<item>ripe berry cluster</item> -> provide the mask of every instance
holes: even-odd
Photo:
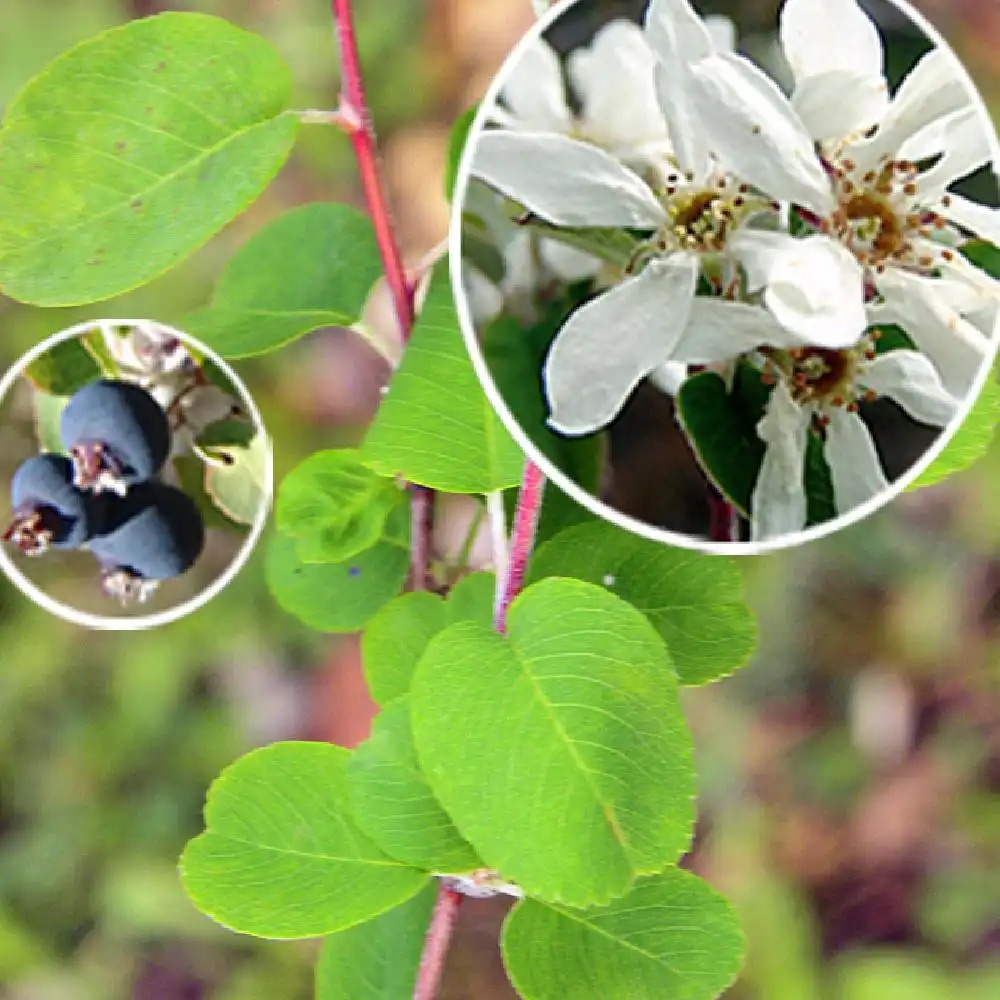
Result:
[[[16,544],[23,553],[36,556],[52,549],[89,548],[100,564],[104,591],[125,603],[144,600],[159,582],[184,573],[197,560],[204,543],[204,525],[196,504],[183,492],[157,479],[171,451],[171,431],[166,413],[146,389],[128,382],[103,379],[85,385],[69,400],[60,418],[60,436],[69,456],[45,453],[30,458],[16,470],[11,483],[13,518],[3,538]]]

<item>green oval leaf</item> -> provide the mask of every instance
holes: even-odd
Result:
[[[34,419],[37,440],[42,451],[64,454],[65,450],[60,431],[60,422],[62,411],[68,402],[70,397],[55,396],[42,392],[36,392],[33,397]]]
[[[471,847],[460,836],[446,813],[434,797],[426,778],[420,770],[413,745],[408,697],[400,697],[376,717],[371,736],[354,751],[347,767],[347,778],[355,822],[387,854],[406,864],[434,873],[457,874],[481,868],[482,864]]]
[[[956,473],[967,469],[984,456],[994,440],[997,421],[1000,416],[1000,388],[993,374],[986,383],[968,415],[940,454],[906,489],[910,490],[935,485]]]
[[[477,573],[464,578],[453,587],[446,600],[423,590],[401,595],[388,603],[370,620],[362,638],[362,656],[366,680],[373,698],[383,706],[409,691],[413,673],[430,640],[447,625],[462,621],[474,621],[489,627],[492,620],[495,577],[488,573]]]
[[[316,969],[316,1000],[411,1000],[426,932],[437,893],[436,886],[432,884],[406,902],[373,920],[326,938]]]
[[[257,432],[246,446],[232,444],[207,446],[205,451],[214,461],[205,468],[205,490],[217,508],[233,521],[248,525],[253,523],[269,500],[271,473],[271,456],[269,444],[264,434]]]
[[[270,541],[265,562],[265,578],[270,591],[280,606],[312,628],[322,632],[343,633],[359,631],[384,604],[399,593],[407,576],[409,565],[408,543],[404,539],[384,537],[373,546],[343,562],[315,564],[303,562],[297,553],[295,540],[276,533]]]
[[[525,1000],[550,1000],[557,997],[571,997],[575,1000],[665,1000],[714,1000],[734,981],[742,962],[745,944],[736,915],[726,901],[705,882],[683,870],[674,868],[638,882],[628,894],[605,907],[577,910],[529,899],[519,903],[505,921],[502,937],[503,960],[514,987]]]
[[[824,443],[812,429],[807,431],[807,442],[803,472],[803,480],[807,504],[807,526],[819,524],[832,519],[838,516],[834,493],[832,475],[829,465],[826,459]]]
[[[992,243],[984,239],[967,240],[959,249],[964,257],[987,274],[996,279],[1000,279],[1000,249]]]
[[[55,344],[26,368],[24,374],[37,390],[58,396],[70,396],[80,388],[99,377],[101,373],[98,364],[79,338],[71,338]]]
[[[749,516],[753,491],[765,452],[765,443],[757,436],[755,428],[760,416],[755,394],[728,391],[724,379],[714,372],[706,371],[689,376],[682,384],[676,398],[678,418],[686,433],[704,473],[745,518]]]
[[[342,204],[312,203],[288,212],[256,233],[231,260],[218,282],[210,306],[186,317],[181,326],[225,357],[242,357],[270,352],[316,329],[329,326],[347,327],[358,322],[373,284],[381,274],[380,259],[370,219],[356,209]],[[392,361],[399,345],[379,342],[370,330],[358,327],[375,350]]]
[[[502,315],[488,325],[482,332],[482,348],[492,379],[517,425],[556,467],[591,494],[598,494],[606,443],[601,435],[594,434],[574,439],[557,434],[548,426],[549,408],[544,392],[542,373],[546,356],[559,329],[580,303],[580,296],[565,295],[541,309],[537,322],[527,325],[514,316]]]
[[[400,365],[362,446],[363,459],[370,467],[386,476],[399,474],[411,482],[451,493],[485,493],[519,484],[524,458],[486,399],[463,342],[452,297],[446,264],[441,262],[434,273],[428,295]]]
[[[240,932],[269,938],[292,939],[332,933],[372,918],[411,897],[426,883],[426,875],[386,856],[357,829],[349,818],[346,772],[349,751],[329,744],[286,742],[251,752],[226,769],[210,788],[205,811],[206,831],[188,844],[180,863],[185,889],[200,910],[225,926]]]
[[[676,681],[663,643],[643,615],[613,595],[581,581],[552,578],[530,586],[509,608],[507,639],[481,625],[458,622],[432,639],[415,672],[410,696],[413,733],[420,763],[433,791],[461,833],[488,866],[536,897],[580,905],[606,901],[625,892],[638,873],[657,871],[674,861],[689,844],[693,819],[693,783],[690,738],[679,707]]]
[[[340,562],[374,545],[382,534],[389,514],[405,500],[405,494],[394,481],[378,475],[362,464],[355,449],[319,451],[306,459],[286,476],[279,490],[276,505],[276,521],[279,532],[296,539],[297,556],[305,562]]]
[[[189,255],[257,198],[283,164],[294,142],[299,119],[285,110],[291,89],[290,71],[267,41],[216,17],[183,13],[168,13],[136,20],[95,37],[58,58],[30,82],[10,104],[0,134],[0,288],[12,298],[42,306],[70,305],[103,300],[147,282]]]
[[[603,522],[592,521],[567,529],[540,547],[532,557],[528,578],[531,582],[554,576],[574,577],[603,586],[644,614],[666,644],[681,684],[701,684],[731,673],[746,663],[755,648],[757,633],[755,619],[744,601],[741,572],[734,560],[663,546]]]

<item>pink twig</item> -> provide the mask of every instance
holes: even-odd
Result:
[[[511,538],[509,555],[504,579],[498,582],[498,597],[494,618],[494,627],[501,633],[505,632],[507,612],[510,605],[520,592],[534,543],[544,492],[545,478],[540,469],[529,460],[525,464],[522,483],[519,491]]]
[[[709,486],[709,538],[713,541],[731,542],[739,540],[735,536],[736,520],[736,513],[735,508],[713,489]]]
[[[410,587],[415,590],[430,589],[432,583],[430,571],[430,553],[434,511],[434,491],[425,487],[414,484],[410,486],[411,496],[411,564]]]
[[[448,887],[443,881],[440,886],[426,937],[412,1000],[433,1000],[438,994],[446,957],[457,919],[458,911],[464,897],[462,893]]]
[[[351,0],[331,0],[341,61],[342,91],[339,110],[330,121],[344,129],[351,140],[383,267],[393,300],[403,342],[409,339],[414,320],[414,287],[407,279],[394,229],[377,154],[376,137],[366,99],[354,27]],[[433,509],[433,492],[421,487],[414,487],[412,496],[411,567],[411,586],[416,589],[425,589],[429,582],[430,541]]]
[[[392,295],[404,342],[408,339],[414,320],[413,290],[407,281],[382,180],[374,130],[366,100],[353,22],[351,0],[331,0],[341,59],[342,82],[341,119],[357,123],[349,132],[385,273]]]

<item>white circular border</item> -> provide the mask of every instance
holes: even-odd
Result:
[[[983,364],[957,414],[915,464],[879,494],[842,515],[797,533],[759,542],[717,542],[663,529],[629,516],[608,505],[579,486],[544,455],[518,425],[497,388],[482,353],[462,279],[462,210],[469,181],[476,138],[483,132],[488,111],[495,105],[500,91],[516,67],[524,51],[567,11],[583,0],[562,0],[551,7],[512,49],[481,100],[458,164],[448,236],[450,281],[460,325],[473,366],[491,405],[523,452],[561,490],[595,515],[647,539],[709,554],[724,555],[759,555],[813,541],[860,521],[897,497],[940,455],[969,414],[990,375],[996,359],[1000,321],[999,313],[992,335],[993,353]],[[1000,194],[1000,143],[993,121],[972,79],[949,44],[931,23],[905,0],[888,0],[947,56],[971,96],[991,145],[993,170]]]
[[[132,326],[149,324],[173,335],[205,356],[227,376],[250,414],[257,432],[263,435],[266,448],[264,495],[250,531],[237,554],[223,572],[196,596],[170,609],[153,614],[133,617],[114,617],[88,614],[54,599],[32,581],[22,572],[5,547],[0,546],[0,567],[15,586],[27,597],[48,612],[70,623],[97,630],[112,631],[140,631],[173,622],[201,608],[228,586],[248,561],[264,529],[273,499],[273,450],[263,419],[257,406],[242,380],[227,362],[212,350],[191,336],[167,324],[147,319],[100,319],[81,323],[50,336],[22,356],[0,379],[0,406],[2,406],[9,392],[30,364],[57,344],[99,329],[101,325]]]

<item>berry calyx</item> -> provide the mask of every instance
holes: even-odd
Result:
[[[149,392],[139,386],[126,382],[103,379],[85,385],[70,400],[63,411],[60,422],[60,433],[64,444],[72,456],[74,469],[73,482],[78,488],[98,493],[108,491],[123,497],[131,486],[147,480],[158,472],[168,457],[171,441],[169,424],[166,414]]]
[[[106,593],[126,604],[145,601],[161,581],[177,577],[191,567],[201,553],[204,543],[204,523],[196,505],[185,493],[153,480],[133,487],[124,498],[109,498],[107,514],[101,530],[92,538],[91,549],[101,566],[103,587]]]
[[[73,485],[74,463],[64,456],[52,454],[41,454],[28,459],[15,472],[11,482],[12,520],[3,535],[3,540],[12,542],[25,554],[31,556],[41,555],[50,549],[73,549],[82,545],[89,539],[97,518],[93,499]]]

